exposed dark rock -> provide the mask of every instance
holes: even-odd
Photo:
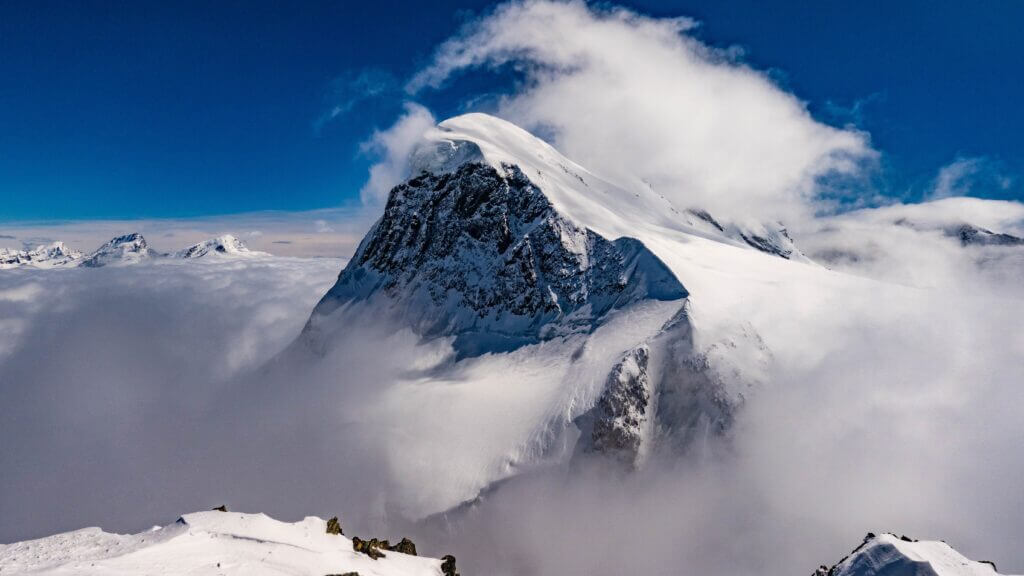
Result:
[[[227,512],[228,512],[226,505],[222,505],[212,509],[212,511]]]
[[[380,550],[389,548],[387,541],[381,541],[374,537],[370,541],[363,540],[358,537],[353,537],[352,541],[354,550],[367,555],[372,559],[376,560],[386,555]]]
[[[789,259],[793,252],[792,246],[792,241],[787,232],[784,228],[780,230],[779,235],[783,237],[785,241],[756,234],[750,233],[740,233],[740,236],[745,243],[762,252],[780,257],[784,259]]]
[[[463,356],[513,348],[574,331],[588,331],[598,324],[607,312],[644,299],[677,300],[688,294],[668,268],[639,241],[627,237],[611,241],[562,217],[547,198],[516,166],[506,166],[504,175],[489,165],[469,162],[453,173],[437,175],[424,173],[392,189],[384,214],[368,234],[330,292],[317,305],[303,336],[308,340],[317,330],[317,320],[346,303],[383,295],[393,299],[393,312],[422,336],[456,336],[455,349]]]
[[[456,568],[456,558],[452,555],[444,555],[442,559],[441,569],[444,576],[460,576]]]
[[[389,547],[389,550],[409,555],[416,556],[417,552],[415,544],[409,538],[402,538],[402,540],[393,546]]]
[[[385,556],[384,551],[391,551],[416,556],[417,552],[415,544],[409,538],[404,538],[398,543],[393,545],[387,540],[381,540],[377,538],[373,538],[367,541],[357,537],[353,537],[352,541],[354,551],[366,554],[372,558],[377,559]]]
[[[607,379],[605,391],[595,407],[579,419],[577,423],[585,434],[589,433],[589,442],[585,441],[581,446],[583,453],[598,453],[612,457],[629,466],[635,465],[643,443],[643,428],[648,419],[648,407],[651,395],[648,373],[649,350],[645,345],[625,353],[623,358],[611,371]]]
[[[329,534],[339,535],[343,535],[344,533],[340,524],[337,516],[331,518],[327,521],[326,528],[326,532]]]
[[[969,224],[964,224],[946,231],[946,235],[958,237],[962,246],[982,245],[983,246],[1017,246],[1024,245],[1024,238],[1017,237],[1009,234],[1002,233],[998,233],[976,226]]]
[[[699,209],[688,209],[687,212],[704,221],[711,225],[720,232],[724,232],[725,230],[721,224],[707,211]]]

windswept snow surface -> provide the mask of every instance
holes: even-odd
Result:
[[[105,576],[155,574],[180,575],[246,575],[257,576],[302,575],[318,576],[356,572],[363,576],[440,576],[440,560],[390,552],[378,561],[353,550],[352,542],[347,536],[327,534],[325,520],[313,516],[294,523],[279,522],[263,514],[210,511],[184,515],[176,522],[132,535],[107,533],[98,528],[87,528],[39,539],[0,546],[0,574],[12,574]]]
[[[936,541],[910,541],[891,534],[882,534],[875,537],[869,536],[865,543],[828,572],[829,576],[992,576],[997,573],[994,566],[989,563],[969,560],[944,542]]]

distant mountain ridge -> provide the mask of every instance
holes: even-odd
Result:
[[[0,269],[9,269],[25,267],[35,268],[82,267],[92,268],[131,265],[162,258],[193,259],[208,257],[225,258],[254,258],[271,256],[264,252],[252,251],[238,238],[229,234],[222,235],[200,242],[173,254],[161,253],[151,248],[146,240],[140,233],[134,232],[113,238],[89,254],[68,248],[64,243],[59,241],[28,250],[0,249]]]

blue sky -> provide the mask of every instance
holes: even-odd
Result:
[[[264,210],[307,210],[355,203],[372,159],[359,148],[375,128],[386,128],[402,111],[404,81],[428,63],[434,48],[489,5],[484,2],[308,2],[85,2],[13,1],[0,6],[0,220],[182,217]],[[745,60],[806,102],[815,118],[840,127],[851,122],[870,133],[872,145],[882,153],[882,172],[877,184],[887,194],[914,200],[927,192],[942,167],[960,159],[975,159],[998,179],[981,180],[969,193],[990,197],[1024,200],[1024,79],[1019,25],[1024,19],[1024,3],[1006,0],[972,4],[957,2],[656,2],[650,0],[620,3],[651,16],[690,16],[702,23],[695,36],[714,47],[740,46]],[[510,73],[476,73],[458,78],[444,89],[416,95],[439,118],[473,108],[479,97],[507,91],[515,80]]]

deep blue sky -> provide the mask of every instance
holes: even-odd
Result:
[[[376,126],[385,127],[401,109],[399,93],[359,102],[349,112],[316,130],[317,120],[345,98],[344,87],[368,69],[375,80],[388,70],[399,83],[427,61],[434,46],[489,3],[473,1],[273,2],[246,1],[190,2],[12,0],[0,3],[0,219],[174,217],[270,209],[301,210],[335,206],[356,199],[369,161],[357,146]],[[621,3],[653,15],[688,15],[703,22],[698,37],[717,46],[744,46],[748,62],[771,73],[806,102],[818,118],[838,125],[855,119],[884,155],[884,184],[892,194],[919,194],[940,167],[960,156],[984,156],[1015,181],[1009,190],[988,193],[997,197],[1024,199],[1024,42],[1020,40],[1024,3],[1014,0],[973,2],[933,1],[788,2],[693,0],[666,2],[644,0]],[[501,89],[504,79],[483,77],[419,98],[441,117],[456,113],[471,94]],[[860,116],[841,113],[861,101]]]

